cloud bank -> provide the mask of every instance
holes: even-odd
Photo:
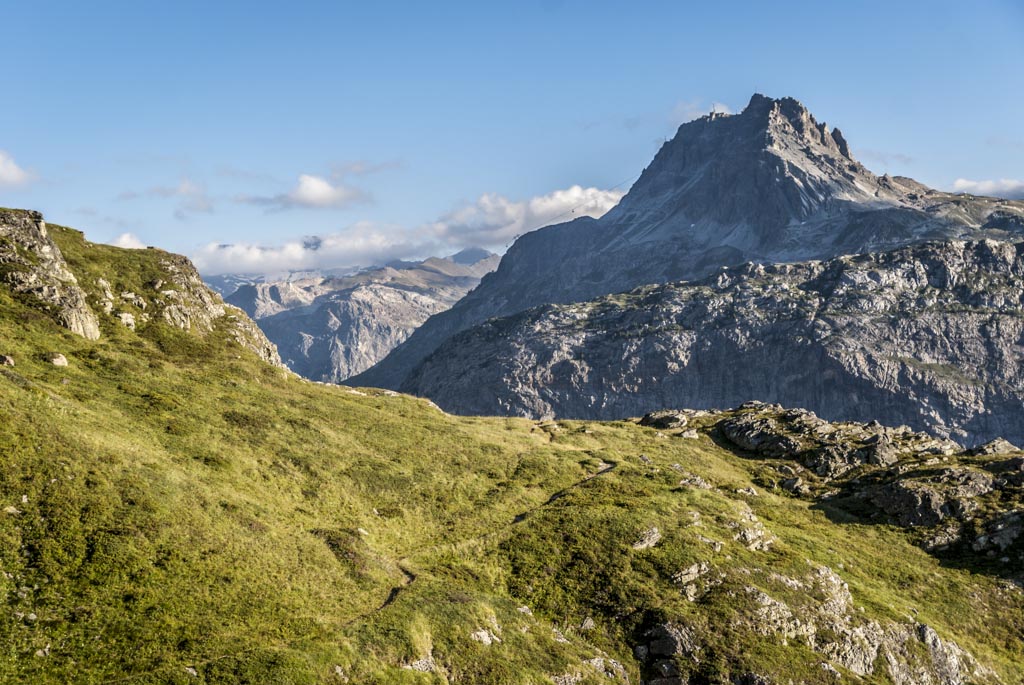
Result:
[[[17,164],[11,155],[0,149],[0,186],[13,186],[23,184],[31,180],[31,175]]]
[[[953,185],[954,192],[966,193],[977,195],[1000,197],[1008,199],[1024,199],[1024,181],[1012,179],[986,180],[977,181],[962,178],[956,180]]]
[[[519,235],[560,220],[566,221],[583,216],[599,217],[618,203],[624,193],[619,191],[575,186],[518,202],[512,201],[499,194],[484,194],[474,203],[466,205],[446,214],[429,225],[431,232],[447,244],[460,247],[479,246],[498,249],[506,247]]]
[[[501,250],[518,235],[558,221],[565,221],[581,216],[599,217],[616,204],[623,195],[620,191],[576,186],[520,201],[513,201],[499,194],[488,193],[429,222],[412,229],[361,222],[337,233],[291,240],[275,247],[243,243],[205,245],[191,255],[201,273],[208,276],[229,273],[248,273],[271,274],[295,270],[353,267],[380,264],[397,259],[412,259],[445,254],[467,247],[477,246]]]

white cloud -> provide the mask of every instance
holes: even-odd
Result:
[[[266,206],[271,209],[280,211],[297,208],[318,209],[343,209],[358,203],[368,201],[370,197],[366,192],[338,181],[333,182],[325,178],[309,174],[301,174],[296,185],[290,192],[271,196],[243,196],[237,199],[246,203]]]
[[[135,235],[129,232],[125,232],[116,237],[114,240],[108,243],[114,246],[129,249],[145,249],[146,245]]]
[[[1012,179],[986,180],[977,181],[962,178],[956,180],[953,185],[954,192],[967,193],[977,195],[1000,197],[1010,199],[1024,199],[1024,181]]]
[[[28,182],[31,178],[31,174],[21,168],[9,154],[4,151],[0,150],[0,186],[7,185],[11,186],[18,185]]]
[[[617,203],[624,193],[577,186],[521,201],[513,201],[499,194],[485,194],[472,203],[460,207],[435,220],[412,229],[361,222],[335,234],[292,240],[277,246],[263,246],[252,244],[207,244],[191,255],[201,273],[208,275],[227,273],[257,273],[270,274],[293,270],[363,266],[386,263],[391,260],[417,258],[449,253],[465,247],[476,246],[501,249],[518,235],[557,221],[566,221],[581,216],[600,216]]]
[[[677,126],[703,116],[713,111],[720,113],[733,114],[732,110],[726,105],[720,102],[713,102],[708,104],[701,100],[697,99],[679,101],[674,107],[670,116],[672,125]]]
[[[178,220],[185,220],[193,213],[212,213],[214,209],[214,202],[207,193],[204,186],[185,177],[175,186],[155,186],[141,192],[135,191],[124,191],[117,196],[117,200],[132,200],[144,197],[153,197],[176,200],[174,215]]]
[[[618,203],[624,193],[616,190],[603,190],[575,185],[567,189],[559,190],[524,201],[515,202],[497,194],[483,194],[476,202],[453,210],[430,225],[434,234],[447,243],[457,247],[478,246],[500,249],[522,234],[560,220],[566,221],[583,216],[599,217]]]
[[[378,264],[405,257],[430,255],[438,245],[430,241],[417,241],[415,235],[407,235],[393,227],[383,227],[368,223],[358,223],[339,233],[289,241],[281,245],[269,247],[251,244],[207,244],[191,255],[199,271],[205,275],[228,273],[251,273],[270,274],[296,270],[323,268],[339,268]]]

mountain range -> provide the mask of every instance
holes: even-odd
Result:
[[[656,411],[638,420],[606,422],[459,417],[410,396],[313,383],[286,371],[254,322],[206,288],[187,259],[158,249],[130,250],[89,243],[79,231],[46,224],[38,213],[4,210],[0,212],[0,590],[1,681],[15,683],[457,683],[583,685],[774,685],[848,682],[899,685],[1006,685],[1020,681],[1024,649],[1024,454],[1003,440],[968,451],[951,441],[880,423],[830,423],[807,411],[754,402],[723,411]],[[1011,257],[972,243],[961,250],[1002,259]]]
[[[1012,323],[1021,303],[1011,296],[1019,275],[1016,258],[984,260],[982,252],[1015,253],[1015,246],[970,248],[964,260],[962,241],[1019,241],[1024,235],[1024,202],[943,192],[904,177],[876,176],[856,160],[843,133],[817,121],[798,100],[755,95],[740,115],[712,114],[682,125],[618,205],[599,219],[579,219],[526,234],[513,244],[495,272],[449,310],[431,318],[376,366],[346,382],[394,388],[432,398],[453,411],[614,419],[662,406],[729,406],[751,399],[800,403],[831,419],[863,419],[880,405],[897,420],[971,441],[1022,433],[1012,409],[1019,405],[1019,336],[974,327],[987,315]],[[834,289],[851,277],[860,279],[847,304],[866,308],[856,327],[848,314],[825,352],[821,345]],[[949,247],[879,258],[888,292],[869,288],[882,277],[871,271],[873,255],[940,240]],[[521,313],[533,307],[578,303],[640,287],[681,282],[646,296],[637,293],[588,304]],[[984,284],[973,281],[975,270],[1011,289],[1005,303],[984,300]],[[948,258],[952,276],[932,272],[931,260]],[[960,332],[944,346],[932,340],[951,326]],[[729,346],[711,361],[727,329],[735,329]],[[867,255],[863,260],[817,263],[853,253]],[[801,323],[777,321],[769,333],[766,320],[802,316]],[[941,318],[932,310],[935,306],[961,307]],[[715,280],[725,280],[733,290],[716,292]],[[760,272],[754,265],[796,264]],[[912,296],[919,287],[932,289],[921,301]],[[666,335],[662,325],[678,326],[676,334]],[[807,303],[808,293],[818,293],[820,301]],[[633,347],[615,337],[638,340]],[[647,338],[645,325],[660,336]]]
[[[856,161],[843,134],[817,122],[798,101],[755,96],[740,115],[713,114],[681,126],[618,206],[600,219],[581,219],[525,234],[501,260],[480,251],[347,273],[304,273],[276,280],[221,279],[231,302],[206,287],[189,259],[155,248],[132,250],[91,243],[77,230],[46,223],[37,211],[0,209],[0,683],[280,683],[640,685],[1013,685],[1024,677],[1024,453],[1020,407],[1024,401],[1024,203],[940,192],[905,178],[874,175]],[[433,399],[332,383],[388,354],[345,384],[376,382]]]
[[[311,273],[293,274],[281,280],[262,279],[239,283],[241,276],[231,279],[219,278],[217,282],[239,286],[224,299],[249,314],[278,348],[287,366],[304,377],[325,382],[338,382],[367,369],[382,359],[428,318],[447,309],[478,284],[481,277],[496,267],[499,257],[481,248],[467,248],[454,255],[415,262],[399,261],[342,275]]]
[[[711,114],[682,125],[673,139],[666,143],[620,203],[600,219],[582,218],[525,234],[512,245],[496,271],[447,312],[431,318],[406,341],[370,370],[352,379],[351,383],[398,389],[420,363],[452,335],[493,317],[504,316],[547,303],[567,304],[644,285],[702,278],[721,267],[749,262],[789,262],[884,250],[933,239],[1002,239],[1024,233],[1023,203],[936,191],[905,177],[876,176],[855,160],[842,133],[816,121],[802,104],[791,98],[773,99],[755,94],[740,115]]]

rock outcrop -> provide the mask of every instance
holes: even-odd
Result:
[[[744,453],[769,460],[778,477],[766,478],[763,484],[821,502],[823,507],[867,521],[888,523],[918,531],[918,541],[927,551],[993,567],[1024,587],[1024,458],[1019,451],[995,453],[964,449],[952,441],[914,432],[907,427],[889,428],[877,423],[835,423],[822,420],[812,412],[752,401],[731,412],[702,420],[724,441]],[[885,445],[885,459],[877,459],[879,446]]]
[[[742,113],[735,115],[712,114],[682,125],[673,139],[667,142],[620,203],[599,220],[583,218],[524,234],[509,250],[495,273],[483,279],[480,286],[447,312],[431,318],[387,358],[351,383],[399,389],[420,363],[453,335],[493,317],[508,316],[542,304],[581,301],[647,284],[704,278],[726,264],[789,262],[892,249],[929,240],[993,238],[1007,240],[1024,235],[1024,203],[940,192],[905,177],[876,176],[853,158],[846,140],[839,132],[818,121],[796,100],[755,95]]]
[[[579,304],[547,306],[482,324],[451,339],[419,367],[402,389],[429,398],[451,413],[610,419],[641,415],[659,407],[732,407],[751,399],[807,407],[826,419],[868,422],[878,417],[972,445],[1001,437],[1020,445],[1024,440],[1020,410],[1024,395],[1024,244],[984,240],[928,243],[883,253],[771,266],[752,264],[723,269],[703,281],[652,286]],[[889,437],[881,436],[871,455],[879,464],[887,461]]]
[[[274,365],[283,367],[277,348],[239,307],[224,303],[220,296],[207,287],[190,260],[180,255],[165,253],[159,263],[168,279],[164,282],[151,282],[153,309],[167,323],[183,330],[194,331],[202,335],[212,332],[220,319],[228,322],[231,335],[240,345],[254,352],[264,360]]]
[[[342,277],[307,277],[290,280],[250,283],[240,287],[226,299],[245,310],[278,347],[288,367],[300,375],[318,381],[339,382],[368,368],[383,358],[431,316],[447,309],[478,284],[481,277],[497,266],[498,256],[482,250],[467,250],[447,258],[431,258],[421,262],[400,262]]]
[[[15,292],[32,298],[37,306],[49,312],[58,323],[75,333],[91,340],[99,339],[100,334],[98,319],[86,302],[85,294],[66,262],[60,250],[51,238],[41,213],[33,211],[1,209],[0,214],[0,279]]]
[[[744,609],[735,620],[733,629],[748,631],[788,643],[801,643],[822,657],[821,668],[839,680],[839,667],[859,677],[887,677],[892,682],[902,684],[963,685],[976,679],[987,680],[993,675],[964,649],[952,641],[945,640],[930,626],[916,622],[878,621],[864,618],[846,583],[833,568],[817,565],[801,576],[794,577],[745,569],[737,600]],[[701,664],[712,656],[702,641],[701,631],[678,621],[658,623],[643,631],[634,652],[650,685],[684,685],[701,672]],[[754,672],[733,675],[733,683],[774,683],[772,679]],[[749,584],[752,579],[760,580],[759,586]]]
[[[130,255],[126,249],[89,244],[79,232],[59,226],[48,228],[40,213],[27,210],[0,210],[0,281],[17,294],[28,298],[31,304],[48,312],[56,322],[75,333],[91,340],[100,339],[102,326],[109,322],[140,332],[154,320],[199,335],[207,335],[224,322],[231,338],[269,363],[282,367],[276,348],[240,309],[226,304],[204,284],[193,264],[185,257],[155,249],[144,251],[145,259],[119,262],[115,255]],[[52,230],[62,240],[72,241],[86,250],[105,252],[105,260],[75,265],[73,257],[66,258],[52,235]],[[151,277],[139,287],[138,278],[141,268]],[[136,285],[126,286],[128,280],[134,281]]]

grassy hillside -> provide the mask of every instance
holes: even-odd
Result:
[[[449,416],[415,398],[308,383],[265,363],[236,343],[222,322],[209,335],[187,333],[155,320],[132,331],[106,316],[98,342],[76,337],[0,286],[0,354],[13,356],[16,366],[0,368],[0,682],[151,683],[605,683],[690,677],[691,682],[838,682],[891,682],[883,656],[877,655],[872,674],[858,675],[843,666],[841,627],[825,615],[850,610],[844,624],[927,625],[974,656],[979,667],[961,681],[1019,683],[1024,655],[1024,600],[1016,585],[930,556],[901,528],[838,518],[820,503],[761,486],[768,461],[740,456],[716,443],[706,430],[688,440],[631,423],[553,423]],[[160,252],[88,245],[76,231],[50,229],[91,298],[104,277],[115,291],[141,291],[161,274]],[[660,663],[633,656],[666,623],[696,640]],[[688,598],[679,572],[703,564],[694,601]],[[905,644],[908,662],[931,660],[923,641]],[[793,628],[793,617],[817,616],[815,634]],[[830,574],[847,582],[852,604],[842,607],[844,590]],[[53,351],[67,356],[67,368],[47,361]]]

